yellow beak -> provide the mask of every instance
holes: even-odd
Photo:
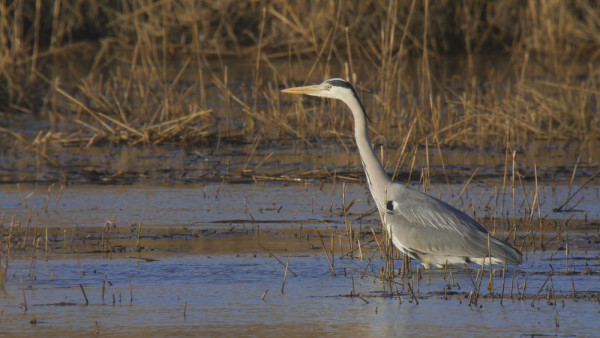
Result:
[[[308,86],[305,86],[288,88],[282,90],[283,93],[296,94],[309,94],[309,95],[313,93],[319,92],[322,90],[321,85],[312,85]]]

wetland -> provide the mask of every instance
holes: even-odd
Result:
[[[593,1],[554,2],[505,0],[490,3],[409,1],[313,2],[276,0],[261,8],[257,2],[137,1],[80,5],[78,1],[17,1],[0,7],[0,172],[0,334],[17,336],[110,335],[397,336],[481,335],[504,336],[595,336],[600,328],[600,113],[599,14]],[[523,265],[468,266],[426,270],[391,248],[368,190],[354,142],[351,115],[341,103],[280,95],[280,88],[319,82],[331,77],[343,77],[353,82],[368,113],[372,144],[392,179],[454,205],[523,252]]]

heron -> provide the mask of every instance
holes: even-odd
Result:
[[[307,95],[341,100],[350,108],[354,121],[354,132],[355,140],[371,194],[374,200],[383,224],[394,245],[399,251],[413,259],[420,261],[424,268],[428,269],[432,266],[440,267],[475,263],[483,265],[487,262],[494,264],[506,262],[518,265],[522,264],[522,253],[505,241],[493,236],[470,216],[441,200],[391,180],[372,148],[367,127],[368,118],[365,109],[352,85],[346,80],[339,78],[332,78],[320,84],[282,89],[283,93]]]

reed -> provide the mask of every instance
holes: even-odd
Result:
[[[129,286],[130,300],[130,304],[134,303],[133,302],[132,284],[131,279],[131,273],[130,271],[128,275],[129,281]]]
[[[281,292],[283,295],[284,291],[285,283],[287,275],[289,264],[290,257],[289,253],[287,259],[286,263],[284,275],[282,283]]]
[[[267,288],[261,297],[261,301],[264,301],[266,295],[268,291],[268,290]]]
[[[290,269],[288,265],[283,263],[280,259],[275,256],[272,251],[266,248],[261,244],[259,243],[258,245],[266,252],[272,257],[280,264],[286,268],[286,271],[289,271],[295,277],[297,277],[296,273],[292,270]]]
[[[325,247],[323,239],[321,233],[317,230],[318,235],[324,252],[325,254],[331,270],[332,272],[332,276],[336,277],[336,273],[333,264],[333,253],[331,259],[330,258]],[[287,270],[287,264],[286,266],[286,272]]]
[[[105,286],[106,284],[107,275],[105,274],[102,284],[101,293],[101,298],[104,303]]]
[[[24,279],[20,278],[21,287],[23,300],[23,308],[24,312],[27,312],[28,306],[27,308],[27,303],[24,288],[23,284],[23,280]]]
[[[87,306],[89,303],[86,293],[82,284],[79,284],[79,286],[81,290],[85,300],[85,305]]]
[[[434,143],[438,149],[449,146],[501,147],[506,141],[523,144],[530,140],[577,139],[586,134],[591,143],[598,139],[600,126],[591,108],[600,89],[597,66],[600,32],[593,0],[559,2],[506,0],[482,3],[460,2],[379,1],[373,0],[331,6],[329,2],[272,1],[265,7],[243,2],[198,3],[191,0],[152,3],[136,0],[79,6],[74,0],[44,2],[18,0],[0,9],[0,100],[6,119],[23,114],[50,121],[50,127],[33,140],[17,130],[1,128],[2,144],[24,144],[43,161],[55,162],[49,146],[67,144],[196,144],[219,140],[250,139],[258,133],[268,140],[290,137],[301,139],[308,144],[331,137],[348,139],[352,121],[338,113],[339,105],[320,104],[309,110],[286,104],[279,98],[278,86],[308,80],[317,81],[329,76],[343,76],[355,82],[379,134],[373,140],[386,146],[403,144],[404,135],[410,135],[411,143]],[[458,54],[465,70],[462,81],[448,69],[459,68],[446,56]],[[253,59],[252,72],[235,70],[240,57]],[[221,99],[224,108],[206,110]],[[81,65],[63,61],[70,58],[81,59]],[[504,62],[488,56],[502,53]],[[82,129],[63,128],[60,121]],[[67,63],[64,72],[52,67]]]

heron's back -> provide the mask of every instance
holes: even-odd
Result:
[[[493,264],[505,261],[514,264],[522,264],[522,254],[508,243],[493,236],[484,228],[469,216],[452,206],[442,201],[399,184],[393,184],[388,187],[388,196],[387,209],[383,216],[394,243],[397,248],[414,258],[419,260],[427,267],[430,263],[438,266],[448,264],[452,265],[475,262],[481,264],[483,257],[491,256]]]

